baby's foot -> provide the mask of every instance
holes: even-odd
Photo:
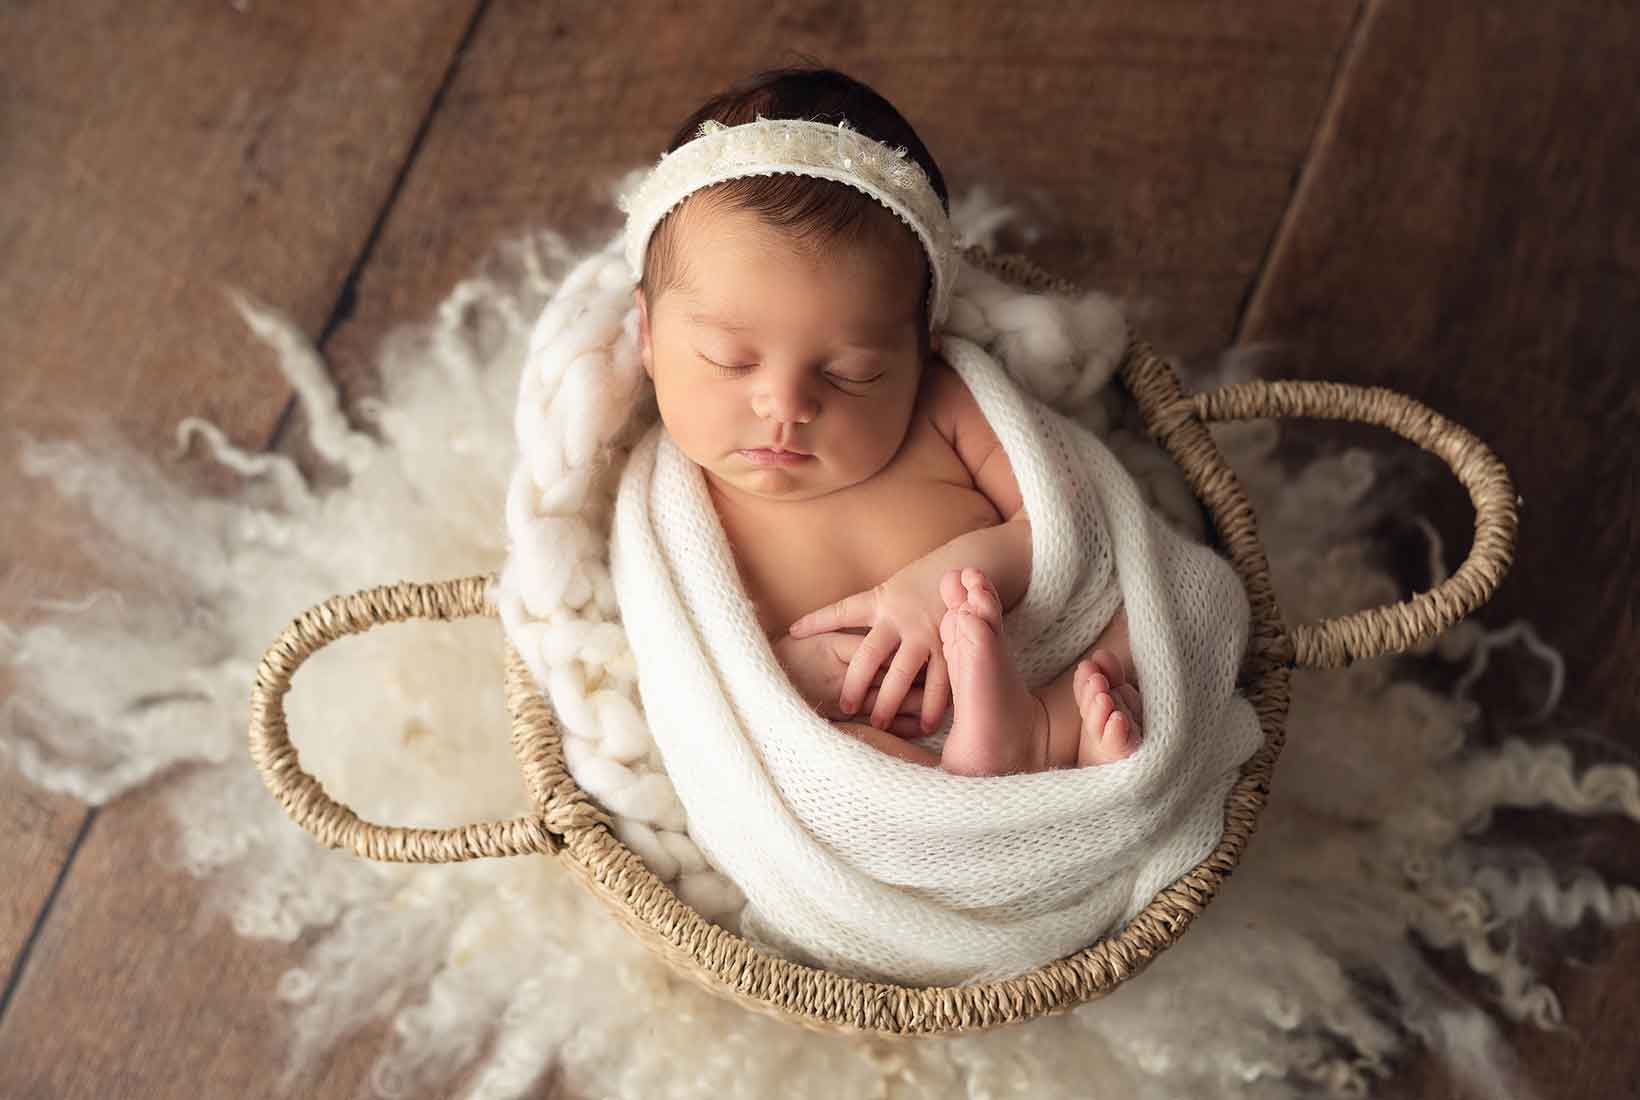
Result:
[[[1002,609],[998,593],[980,569],[951,570],[942,577],[940,591],[948,610],[941,622],[940,631],[952,689],[953,722],[940,758],[944,770],[965,775],[993,775],[1043,770],[1047,761],[1048,725],[1046,708],[1030,691],[1007,654],[1000,633]]]
[[[1119,658],[1108,650],[1096,650],[1091,657],[1078,663],[1074,679],[1074,689],[1082,719],[1077,767],[1111,763],[1131,755],[1139,746],[1142,735],[1142,701],[1136,685],[1127,681]]]

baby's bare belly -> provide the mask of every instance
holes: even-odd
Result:
[[[901,568],[964,533],[1003,522],[988,498],[974,487],[972,477],[948,441],[930,422],[920,416],[895,460],[868,481],[781,513],[781,522],[760,522],[754,517],[724,522],[740,573],[767,637],[777,641],[800,616],[882,582]]]
[[[840,519],[813,533],[811,538],[763,547],[768,567],[754,570],[760,581],[747,587],[767,636],[772,640],[784,635],[788,626],[803,615],[881,583],[903,567],[968,531],[995,525],[1000,519],[984,495],[943,482],[907,483],[881,495],[884,502],[852,518]]]

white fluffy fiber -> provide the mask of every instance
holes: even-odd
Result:
[[[1500,805],[1640,816],[1636,772],[1609,764],[1578,770],[1564,747],[1543,734],[1489,748],[1470,744],[1476,705],[1420,686],[1385,660],[1295,677],[1293,708],[1272,798],[1238,871],[1189,933],[1121,991],[1067,1015],[982,1034],[903,1043],[818,1034],[737,1008],[676,975],[545,857],[428,867],[375,864],[323,849],[284,817],[250,766],[242,739],[254,662],[292,615],[332,594],[400,579],[437,579],[493,570],[504,556],[499,520],[513,451],[511,416],[529,324],[573,258],[558,238],[539,234],[506,246],[491,274],[461,283],[430,323],[399,329],[382,348],[384,398],[365,407],[382,440],[349,428],[309,342],[273,312],[237,299],[248,325],[272,346],[311,414],[314,449],[347,480],[318,490],[282,457],[240,452],[201,421],[187,428],[246,478],[237,494],[217,500],[187,492],[156,461],[109,438],[21,442],[20,468],[86,505],[85,534],[120,578],[113,591],[38,602],[29,623],[3,627],[0,651],[19,683],[0,715],[0,743],[35,782],[100,803],[147,781],[166,784],[178,824],[178,859],[242,936],[313,944],[276,989],[290,1020],[292,1070],[305,1069],[357,1026],[386,1015],[395,1021],[373,1077],[381,1095],[527,1096],[554,1065],[569,1095],[623,1097],[954,1097],[1123,1095],[1128,1097],[1362,1095],[1414,1045],[1426,1044],[1485,1096],[1523,1095],[1491,1011],[1553,1025],[1559,1005],[1512,944],[1527,924],[1619,923],[1640,917],[1640,893],[1489,844],[1475,832]],[[528,806],[507,742],[498,623],[472,622],[388,627],[338,643],[302,668],[287,703],[302,758],[338,796],[376,820],[432,825],[515,815]],[[1351,452],[1284,472],[1270,424],[1226,427],[1219,437],[1253,497],[1285,610],[1294,621],[1396,598],[1364,535],[1376,518],[1373,461]],[[1440,979],[1419,943],[1454,947],[1493,984],[1494,1005],[1477,1006]],[[1431,650],[1461,662],[1493,636],[1468,623]],[[33,575],[17,573],[6,583],[63,596]]]

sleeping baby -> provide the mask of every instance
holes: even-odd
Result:
[[[733,178],[694,191],[666,213],[649,236],[636,295],[642,366],[653,382],[661,420],[678,449],[700,468],[742,581],[777,660],[804,699],[840,729],[893,756],[974,777],[1111,763],[1134,753],[1141,741],[1142,706],[1123,613],[1119,611],[1090,649],[1034,694],[1002,644],[1002,616],[1024,597],[1031,575],[1031,527],[1009,459],[966,384],[940,354],[933,314],[936,281],[928,242],[880,199],[835,179],[781,171]],[[713,122],[733,128],[763,118],[840,122],[889,148],[904,148],[944,207],[948,201],[939,168],[899,112],[869,88],[834,71],[788,70],[762,75],[710,101],[683,125],[670,148],[685,144]],[[937,729],[951,704],[950,732],[939,754],[915,742]]]

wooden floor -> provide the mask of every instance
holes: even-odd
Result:
[[[0,17],[0,403],[7,425],[48,437],[72,435],[93,412],[157,455],[183,415],[206,414],[242,444],[284,448],[293,435],[292,398],[227,305],[220,288],[235,284],[292,316],[319,344],[350,402],[368,392],[372,348],[391,323],[423,317],[500,237],[531,226],[569,228],[588,241],[614,227],[608,182],[657,155],[675,124],[707,93],[745,73],[804,54],[872,82],[917,125],[957,192],[976,182],[1020,203],[1046,232],[1030,252],[1053,271],[1151,303],[1144,324],[1189,358],[1238,342],[1283,341],[1282,373],[1396,387],[1470,426],[1510,464],[1525,502],[1517,564],[1484,621],[1530,617],[1569,660],[1568,718],[1598,723],[1640,750],[1635,571],[1640,285],[1640,17],[1634,4],[1385,0],[1127,3],[745,0],[705,5],[388,0],[356,5],[297,0],[137,5],[104,0],[8,5]],[[222,923],[196,928],[197,884],[156,864],[149,841],[169,824],[152,790],[92,811],[0,771],[0,1097],[270,1097],[279,1060],[266,993],[296,954],[238,938]],[[1568,1032],[1511,1031],[1529,1075],[1548,1100],[1639,1095],[1640,928],[1597,938],[1549,977],[1564,994]],[[89,582],[93,567],[50,523],[56,500],[22,479],[8,449],[0,489],[8,517],[0,565]],[[1640,880],[1636,827],[1611,823],[1558,834],[1582,859]],[[359,1096],[381,1032],[356,1039],[329,1066],[325,1096]],[[1454,1095],[1438,1072],[1419,1062],[1389,1092],[1423,1099]],[[1461,536],[1470,518],[1458,491],[1440,499],[1444,528]]]

